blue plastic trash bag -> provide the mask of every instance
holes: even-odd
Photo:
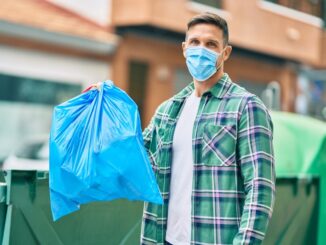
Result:
[[[137,106],[125,92],[113,85],[112,81],[105,81],[98,90],[90,90],[54,108],[50,138],[50,189],[51,207],[54,220],[79,209],[80,205],[93,201],[105,201],[120,198],[126,198],[132,200],[142,200],[155,203],[162,204],[162,199],[143,142],[140,119]]]

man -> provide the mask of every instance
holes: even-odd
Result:
[[[232,49],[228,44],[228,29],[226,21],[217,15],[206,13],[194,17],[188,24],[186,39],[182,44],[183,52],[188,69],[193,78],[193,82],[176,95],[159,106],[150,124],[144,131],[144,140],[164,201],[164,206],[145,202],[142,227],[141,244],[171,244],[175,245],[196,244],[259,244],[263,240],[273,208],[275,188],[275,179],[272,137],[272,123],[268,112],[259,98],[234,83],[224,71],[224,63],[230,56]]]

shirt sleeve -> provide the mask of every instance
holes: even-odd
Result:
[[[155,133],[155,115],[154,115],[149,125],[145,128],[143,132],[143,136],[144,146],[146,150],[148,158],[149,158],[154,173],[156,173],[158,170],[157,164],[155,164],[155,151],[156,147],[155,142],[156,142]]]
[[[142,136],[143,134],[144,145],[148,153],[149,152],[154,150],[152,148],[156,146],[152,143],[152,141],[155,141],[154,137],[155,125],[155,121],[157,117],[157,116],[160,112],[160,111],[164,110],[166,102],[164,102],[158,106],[149,124],[144,130]]]
[[[142,135],[143,135],[144,144],[146,151],[149,151],[150,149],[151,142],[154,129],[154,117],[153,117],[150,122],[149,124],[144,130]]]
[[[233,241],[233,244],[261,244],[263,240],[272,214],[275,197],[275,173],[274,160],[273,145],[272,141],[273,137],[273,125],[269,114],[266,108],[260,100],[256,97],[252,97],[248,101],[242,113],[239,125],[237,149],[237,160],[240,167],[244,183],[245,197],[245,201],[239,230]]]

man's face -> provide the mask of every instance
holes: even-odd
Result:
[[[214,25],[210,24],[197,24],[189,29],[187,33],[187,37],[185,41],[185,42],[182,43],[183,53],[185,57],[185,52],[188,47],[194,47],[201,46],[221,54],[225,47],[224,55],[223,56],[223,61],[227,60],[230,54],[232,49],[231,46],[224,46],[223,39],[223,32],[221,29]]]

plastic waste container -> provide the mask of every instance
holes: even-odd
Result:
[[[7,171],[4,179],[0,169],[0,241],[4,245],[33,245],[37,244],[56,245],[64,244],[71,245],[107,244],[111,245],[126,244],[134,245],[139,244],[141,219],[143,203],[124,200],[92,203],[82,206],[80,210],[65,217],[56,222],[51,221],[48,181],[48,171]],[[276,165],[276,201],[272,218],[265,238],[264,245],[281,244],[287,245],[298,244],[326,244],[326,208],[326,175],[326,124],[320,121],[309,118],[287,113],[273,112],[272,116],[274,124],[274,142]]]
[[[5,225],[7,207],[6,202],[6,188],[7,188],[5,180],[2,172],[0,170],[0,243],[3,239],[4,229],[4,223]]]
[[[63,244],[68,245],[113,244],[127,244],[134,245],[139,243],[140,233],[140,226],[143,204],[142,202],[133,202],[125,200],[117,200],[109,202],[99,202],[83,205],[80,210],[65,217],[53,223],[50,208],[48,178],[48,172],[26,171],[11,170],[6,172],[7,194],[7,202],[6,207],[1,206],[1,216],[0,227],[3,231],[2,242],[3,245],[17,245],[21,244],[28,245],[42,244],[51,245],[58,245]],[[4,212],[6,214],[5,221],[2,221]]]
[[[274,125],[274,143],[277,183],[276,188],[276,199],[274,211],[264,244],[316,244],[321,245],[326,244],[326,207],[326,123],[322,121],[309,117],[291,113],[281,112],[272,112],[272,118]]]
[[[296,177],[285,177],[277,178],[276,185],[276,200],[273,215],[268,228],[265,239],[263,243],[265,245],[272,245],[279,244],[290,245],[294,244],[299,245],[303,245],[308,244],[312,245],[317,244],[319,205],[319,178],[306,176],[305,177],[301,176],[300,178]]]

